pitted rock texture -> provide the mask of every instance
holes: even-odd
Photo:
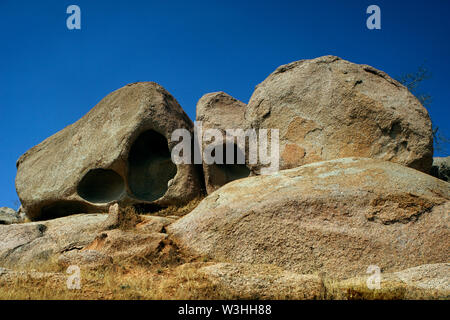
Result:
[[[31,220],[43,220],[71,214],[107,211],[110,204],[117,202],[123,205],[143,204],[170,205],[181,205],[198,196],[201,192],[200,177],[193,165],[188,164],[176,165],[171,161],[171,150],[179,141],[171,141],[172,132],[176,129],[184,128],[192,132],[193,124],[173,97],[161,86],[152,82],[143,82],[128,85],[109,94],[81,119],[50,137],[21,156],[17,162],[16,188],[24,209]]]
[[[428,173],[431,167],[433,150],[432,128],[430,118],[426,110],[412,94],[405,87],[385,73],[367,65],[358,65],[333,56],[325,56],[314,59],[298,61],[279,67],[266,79],[257,86],[246,108],[245,118],[252,128],[272,128],[280,130],[280,169],[287,169],[314,162],[355,156],[380,159],[395,162]]]
[[[395,163],[367,158],[347,158],[315,163],[265,176],[256,176],[229,183],[206,198],[190,213],[168,226],[167,231],[180,246],[196,254],[208,256],[219,261],[246,263],[274,264],[289,270],[305,274],[321,272],[338,279],[365,274],[369,265],[378,265],[383,271],[392,272],[422,264],[447,262],[450,256],[450,219],[450,184],[418,171]]]

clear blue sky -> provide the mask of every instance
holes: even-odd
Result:
[[[401,74],[414,71],[424,63],[434,76],[422,84],[422,91],[434,97],[429,112],[436,125],[449,137],[450,65],[450,0],[416,1],[350,1],[308,1],[262,0],[190,1],[77,0],[37,1],[0,0],[0,142],[1,146],[0,169],[0,206],[13,206],[17,197],[14,186],[16,159],[31,147],[80,118],[108,93],[131,82],[142,81],[154,81],[165,87],[178,101],[193,120],[196,102],[205,93],[222,90],[247,103],[255,87],[278,66],[297,60],[331,54],[358,63],[368,64],[380,69],[395,77]],[[73,3],[80,6],[82,14],[82,30],[69,31],[66,27],[66,8]],[[366,27],[366,9],[371,3],[381,7],[382,30],[369,31]],[[449,155],[448,149],[436,155]]]

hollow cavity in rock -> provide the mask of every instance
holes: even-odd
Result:
[[[225,144],[223,147],[223,155],[222,164],[215,164],[211,165],[209,175],[212,183],[216,186],[221,186],[232,181],[250,176],[250,171],[246,165],[238,163],[238,159],[241,158],[245,159],[245,156],[240,148],[235,144],[232,146],[234,150],[233,154],[234,156],[232,165],[226,163],[227,152],[227,148],[231,147]]]
[[[92,169],[82,179],[78,185],[77,191],[81,198],[93,203],[107,203],[119,199],[124,192],[125,188],[124,182],[121,176],[113,170],[103,169]]]
[[[149,130],[142,133],[133,144],[129,152],[128,165],[129,178],[128,176],[129,187],[134,197],[140,200],[153,201],[162,197],[166,192],[168,188],[168,182],[176,175],[177,169],[176,165],[172,162],[167,140],[164,136],[152,130]]]
[[[53,219],[66,216],[73,214],[85,213],[88,212],[88,208],[82,203],[75,201],[70,201],[60,200],[62,201],[57,201],[53,203],[43,207],[41,210],[41,214],[38,220],[46,220]]]

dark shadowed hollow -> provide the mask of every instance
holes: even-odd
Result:
[[[41,209],[41,213],[38,220],[46,220],[53,219],[73,214],[86,213],[88,212],[88,208],[83,204],[77,201],[66,201],[62,200],[53,203],[47,206],[45,206]]]
[[[238,161],[239,158],[245,159],[245,156],[240,148],[238,148],[236,144],[233,144],[233,164],[226,164],[227,150],[227,146],[225,143],[223,146],[223,158],[222,160],[223,164],[213,164],[210,168],[210,178],[212,183],[217,186],[221,186],[229,182],[239,179],[247,177],[250,175],[250,171],[245,164],[239,164]],[[212,154],[214,157],[214,150]],[[215,160],[218,162],[218,159]]]
[[[128,161],[129,169],[129,187],[134,197],[140,200],[153,201],[162,197],[166,192],[168,188],[168,183],[176,174],[177,170],[176,165],[172,162],[167,140],[164,136],[152,130],[148,130],[141,134],[136,140],[130,149]]]
[[[93,169],[88,172],[79,183],[77,190],[78,194],[84,199],[93,203],[107,203],[119,199],[125,189],[125,185],[121,176],[112,170],[102,169]]]

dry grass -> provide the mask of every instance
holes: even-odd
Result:
[[[380,289],[368,289],[365,276],[342,281],[326,280],[325,281],[326,292],[325,299],[334,300],[413,300],[442,299],[449,300],[448,292],[436,290],[425,289],[409,286],[399,280],[391,279],[381,281]]]
[[[54,265],[50,267],[54,273],[39,277],[31,273],[13,277],[10,281],[5,281],[4,276],[0,277],[0,300],[10,299],[55,300],[79,299],[96,300],[125,300],[129,299],[138,300],[195,300],[202,299],[215,300],[256,299],[260,297],[238,294],[225,287],[218,282],[210,280],[202,273],[198,272],[199,265],[206,265],[199,257],[199,263],[173,264],[167,266],[117,263],[111,267],[94,270],[81,270],[81,289],[77,290],[67,289],[66,281],[68,276],[63,269],[56,270]],[[449,299],[450,297],[428,290],[413,289],[400,282],[392,281],[382,281],[381,289],[375,290],[368,289],[363,278],[343,281],[325,280],[325,294],[322,298],[332,300],[391,300],[414,299]],[[285,296],[280,295],[280,299],[285,299]]]
[[[209,259],[198,257],[193,257],[179,251],[175,244],[170,243],[157,259],[150,261],[144,257],[135,257],[131,260],[115,261],[113,265],[96,269],[81,269],[81,290],[68,290],[66,283],[69,274],[66,274],[66,269],[58,265],[55,257],[44,264],[23,266],[19,269],[26,272],[9,277],[0,276],[0,300],[9,299],[27,299],[40,300],[55,299],[59,300],[72,299],[162,299],[166,300],[175,299],[227,299],[236,298],[228,290],[209,280],[203,275],[197,272],[196,268],[184,263],[196,261],[205,262]],[[202,199],[198,198],[181,207],[168,207],[151,214],[161,216],[182,216],[190,212],[199,204]],[[125,218],[132,216],[138,216],[136,210],[132,207],[123,208]],[[40,272],[52,273],[41,277],[35,275]],[[132,220],[133,224],[138,221]],[[14,268],[16,272],[19,268]]]
[[[75,300],[79,299],[96,300],[102,299],[125,300],[129,299],[162,300],[228,299],[237,299],[230,291],[219,284],[211,282],[205,275],[198,272],[198,268],[192,262],[198,262],[203,264],[209,260],[204,257],[192,256],[185,252],[181,252],[177,246],[171,242],[156,256],[152,258],[136,256],[131,259],[115,260],[113,265],[100,267],[95,269],[85,269],[81,265],[81,289],[69,290],[66,283],[69,276],[66,272],[66,268],[59,265],[56,258],[50,259],[47,263],[23,266],[19,269],[15,267],[15,273],[11,276],[0,275],[0,300],[12,299],[25,300]]]
[[[148,299],[152,300],[193,299],[231,299],[236,298],[231,292],[217,284],[213,283],[196,271],[194,267],[187,267],[171,266],[163,268],[159,266],[146,267],[116,264],[112,267],[95,270],[81,270],[81,289],[77,290],[66,289],[67,276],[63,270],[53,276],[38,278],[28,275],[16,277],[11,281],[0,281],[0,299],[31,299],[35,300],[50,299],[64,300],[69,299],[121,299]]]
[[[188,203],[185,205],[180,207],[174,206],[170,206],[162,209],[158,211],[150,213],[153,215],[162,216],[166,217],[167,216],[178,216],[180,217],[185,215],[194,210],[203,199],[203,197],[199,197],[192,200]]]

